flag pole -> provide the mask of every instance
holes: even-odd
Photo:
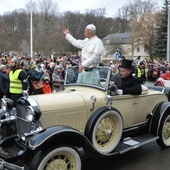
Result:
[[[32,0],[31,0],[31,4],[30,15],[30,57],[33,58],[33,38],[32,25]]]

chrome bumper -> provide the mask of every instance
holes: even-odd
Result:
[[[12,116],[14,115],[8,117],[4,119],[1,119],[0,122],[0,126],[5,124],[10,123],[16,120],[16,116]]]
[[[17,165],[10,163],[7,162],[0,158],[0,170],[24,170],[24,167],[21,167]]]

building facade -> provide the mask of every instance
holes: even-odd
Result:
[[[110,34],[103,38],[102,40],[104,44],[107,54],[106,56],[102,58],[103,60],[108,61],[114,60],[119,58],[121,56],[125,57],[127,59],[135,59],[139,56],[144,59],[149,57],[149,54],[148,54],[142,41],[142,37],[137,37],[135,33],[131,32],[126,32],[128,33],[122,33]]]

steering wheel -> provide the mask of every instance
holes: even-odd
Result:
[[[106,78],[99,78],[98,82],[101,87],[105,87],[106,82]]]

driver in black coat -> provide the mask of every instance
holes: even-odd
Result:
[[[141,82],[135,77],[132,74],[133,67],[132,66],[132,62],[133,61],[124,59],[123,58],[122,63],[120,70],[121,80],[121,85],[120,89],[118,89],[119,96],[120,95],[130,94],[135,95],[140,95],[142,92]]]

